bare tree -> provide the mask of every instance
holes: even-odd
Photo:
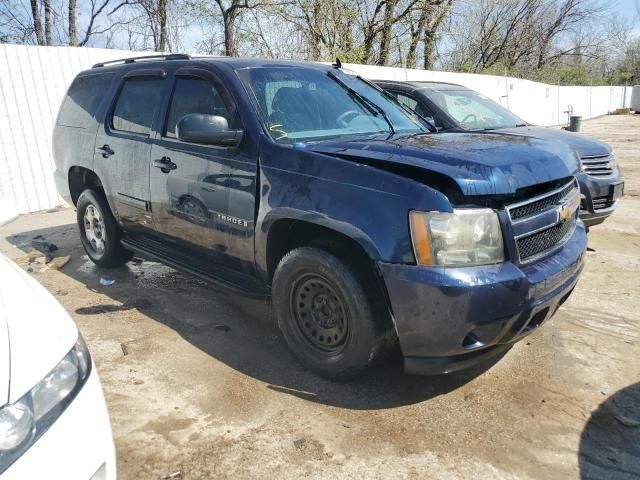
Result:
[[[34,29],[38,45],[46,45],[45,40],[42,29],[42,25],[40,17],[40,11],[39,6],[37,0],[30,0]]]
[[[381,29],[380,30],[380,51],[377,63],[379,65],[387,65],[389,58],[389,50],[391,42],[392,30],[395,22],[394,13],[398,0],[384,0],[384,17]]]
[[[415,9],[408,17],[408,25],[409,45],[405,59],[405,67],[414,69],[417,63],[419,42],[422,39],[423,46],[423,65],[425,69],[429,69],[433,68],[435,44],[438,38],[437,34],[443,22],[449,15],[453,0],[424,0],[417,4]]]
[[[191,7],[192,11],[206,22],[220,22],[222,26],[223,40],[224,49],[223,53],[228,56],[237,56],[239,51],[238,30],[238,26],[243,12],[264,8],[275,3],[268,0],[190,0],[187,2]]]
[[[76,0],[69,0],[68,9],[68,25],[69,45],[75,46],[78,42],[77,37],[76,4]]]

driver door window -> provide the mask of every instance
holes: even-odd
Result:
[[[442,122],[438,119],[435,118],[433,112],[427,107],[413,98],[409,96],[399,92],[393,92],[397,99],[400,104],[410,109],[422,117],[432,122],[439,129],[443,128]]]
[[[164,136],[170,138],[177,138],[176,131],[176,125],[181,118],[186,115],[196,113],[220,116],[226,118],[231,129],[237,128],[237,117],[225,104],[223,98],[213,84],[205,79],[186,77],[179,77],[176,81],[175,87],[167,118]]]
[[[412,98],[406,95],[400,93],[396,93],[396,97],[399,103],[413,111],[417,112],[418,102]]]

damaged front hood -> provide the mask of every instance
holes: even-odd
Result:
[[[397,136],[385,139],[349,140],[339,140],[306,145],[304,149],[374,165],[379,162],[412,166],[447,176],[455,181],[465,196],[514,194],[518,189],[575,175],[578,168],[577,154],[568,146],[560,142],[545,140],[530,136],[505,133],[475,133],[449,132],[451,133],[425,134],[413,136]]]

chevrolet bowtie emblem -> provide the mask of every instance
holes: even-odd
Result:
[[[559,220],[564,223],[565,222],[569,221],[572,217],[574,212],[574,209],[572,204],[565,204],[560,206],[558,210]]]

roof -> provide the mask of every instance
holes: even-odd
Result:
[[[177,61],[186,62],[192,61],[197,62],[207,62],[224,63],[230,65],[233,69],[267,67],[291,67],[293,66],[311,68],[315,67],[324,71],[332,67],[328,65],[314,62],[310,62],[279,60],[256,58],[251,58],[204,56],[192,56],[184,54],[168,54],[166,55],[156,55],[132,57],[102,62],[95,64],[93,68],[128,65],[135,64],[143,64],[146,66],[157,66],[169,61],[173,62]]]
[[[445,82],[425,81],[398,81],[376,80],[376,83],[392,84],[410,86],[418,90],[420,89],[443,90],[455,90],[468,89],[467,87],[458,84]]]

